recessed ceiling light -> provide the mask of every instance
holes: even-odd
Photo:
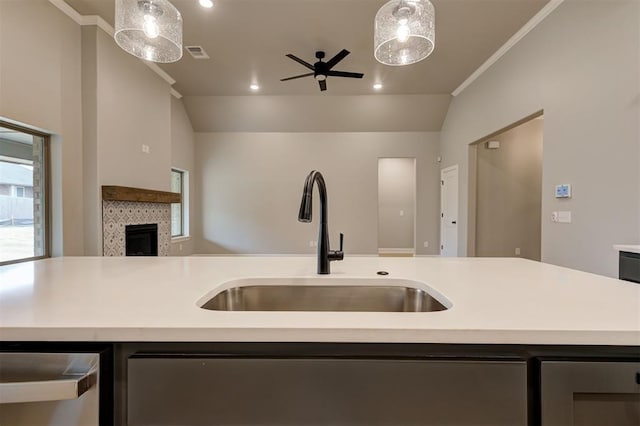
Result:
[[[213,5],[213,1],[211,0],[199,0],[200,5],[203,7],[207,8],[211,8]]]
[[[255,84],[251,84],[250,87],[251,90],[256,91],[260,89],[259,85]]]
[[[382,89],[383,85],[381,83],[377,83],[373,85],[373,87],[375,90],[379,90]]]

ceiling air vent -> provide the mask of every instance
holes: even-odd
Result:
[[[185,46],[185,49],[190,53],[193,58],[198,59],[209,59],[209,57],[202,47],[200,46]]]

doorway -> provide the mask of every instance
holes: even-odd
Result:
[[[441,256],[454,257],[458,255],[458,245],[457,241],[458,235],[458,165],[455,165],[441,170],[441,239],[440,252]]]
[[[378,158],[378,252],[380,256],[413,256],[415,252],[415,225],[416,193],[416,158]]]
[[[541,112],[532,117],[523,120],[472,145],[475,159],[475,183],[469,186],[475,190],[475,215],[470,214],[475,220],[475,237],[473,255],[481,257],[520,257],[540,261],[541,257],[542,168],[543,130],[543,117]]]

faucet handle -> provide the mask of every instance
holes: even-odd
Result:
[[[343,244],[344,238],[344,234],[340,232],[340,249],[338,250],[330,250],[328,254],[328,257],[330,261],[339,261],[344,259]]]

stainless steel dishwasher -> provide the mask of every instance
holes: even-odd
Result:
[[[100,355],[96,353],[45,353],[23,352],[1,352],[0,357],[0,425],[43,425],[86,426],[99,424],[99,365]]]

